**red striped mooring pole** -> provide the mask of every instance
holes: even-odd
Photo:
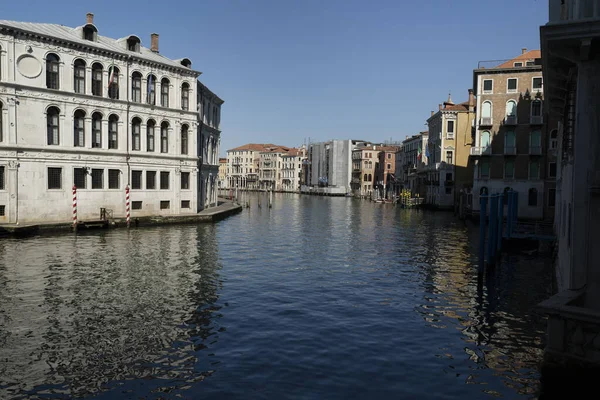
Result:
[[[76,230],[77,228],[77,189],[75,185],[72,187],[73,201],[72,205],[73,207],[72,213],[73,225],[73,229]]]
[[[127,226],[129,229],[130,225],[130,190],[129,185],[127,185],[125,190],[126,194],[126,220]]]

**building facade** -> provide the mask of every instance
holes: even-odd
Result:
[[[249,143],[227,151],[227,179],[229,188],[236,188],[252,190],[256,190],[260,189],[259,175],[260,173],[260,153],[270,148],[277,148],[282,146],[271,144],[263,144]]]
[[[199,139],[197,144],[198,148],[197,152],[201,163],[198,185],[200,194],[198,200],[202,208],[206,208],[217,205],[219,165],[218,158],[220,147],[220,128],[221,106],[225,102],[199,81],[198,80],[197,86],[198,122]]]
[[[219,158],[219,166],[218,177],[219,175],[218,186],[220,188],[228,188],[227,173],[227,158]]]
[[[453,209],[458,203],[458,197],[461,191],[471,190],[473,179],[473,170],[469,159],[473,138],[473,122],[475,115],[475,103],[474,92],[469,90],[469,101],[459,104],[454,104],[451,99],[439,105],[439,111],[431,116],[427,121],[429,128],[427,154],[429,154],[428,164],[425,168],[426,198],[428,204],[441,209]]]
[[[375,174],[375,186],[378,193],[378,197],[383,198],[392,198],[394,194],[392,185],[396,180],[395,173],[396,169],[396,153],[399,147],[397,146],[387,146],[377,146],[378,153]]]
[[[404,187],[411,192],[413,196],[424,198],[426,194],[425,185],[425,176],[423,172],[428,163],[428,158],[426,153],[426,149],[428,145],[428,132],[425,131],[407,138],[402,143],[402,158],[404,162],[402,170],[402,179],[404,183]]]
[[[282,169],[281,190],[287,192],[299,192],[300,188],[301,180],[302,164],[305,159],[306,151],[306,147],[304,146],[298,148],[292,148],[286,153],[282,155]]]
[[[376,168],[378,161],[378,153],[377,146],[369,143],[365,143],[357,146],[352,152],[352,173],[351,186],[352,194],[356,197],[370,198],[373,195],[374,185],[376,174]]]
[[[276,147],[269,147],[259,153],[260,163],[259,178],[260,188],[266,190],[282,191],[282,185],[283,156],[289,152],[290,148],[280,146]]]
[[[474,70],[474,87],[477,98],[475,129],[475,145],[471,150],[475,165],[473,191],[473,210],[479,212],[479,195],[483,193],[499,193],[511,190],[519,192],[518,218],[540,219],[544,217],[545,188],[546,160],[546,119],[543,112],[544,94],[542,68],[539,61],[541,54],[539,50],[528,51],[522,48],[522,55],[501,63],[495,62],[490,65],[481,61],[478,68]]]
[[[345,195],[351,192],[352,166],[352,152],[356,145],[360,141],[348,140],[332,140],[327,142],[315,143],[310,144],[308,148],[308,153],[309,167],[307,187],[305,192],[310,192],[312,188],[320,188],[319,192],[324,194],[339,195]]]
[[[559,118],[556,139],[558,171],[556,185],[555,230],[558,241],[556,268],[558,294],[542,304],[548,315],[548,337],[546,354],[550,356],[600,364],[597,339],[600,330],[600,247],[596,245],[600,232],[600,159],[597,155],[600,150],[600,144],[598,111],[600,107],[600,61],[598,49],[600,42],[600,3],[596,1],[569,0],[549,0],[549,22],[541,28],[541,39],[547,112]],[[551,130],[550,141],[552,149],[555,140]]]
[[[2,178],[0,189],[0,223],[70,222],[73,211],[73,187],[77,189],[77,214],[79,219],[99,219],[101,209],[117,218],[125,216],[125,187],[130,187],[131,216],[166,215],[194,213],[206,206],[201,199],[198,121],[196,83],[200,72],[193,70],[190,59],[173,60],[160,55],[157,34],[150,35],[150,48],[144,47],[140,38],[133,35],[119,39],[100,36],[92,15],[88,14],[84,25],[74,28],[53,24],[0,21],[0,107],[1,111],[0,158],[0,171]]]

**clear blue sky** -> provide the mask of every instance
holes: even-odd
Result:
[[[423,129],[430,112],[446,99],[450,90],[455,102],[465,101],[472,82],[472,72],[478,61],[510,58],[520,54],[520,48],[539,49],[539,27],[548,20],[548,2],[544,0],[506,0],[499,2],[480,0],[449,1],[445,0],[378,0],[370,2],[363,0],[187,0],[171,1],[143,0],[123,1],[105,0],[97,2],[62,0],[55,2],[44,0],[1,1],[0,19],[55,23],[71,26],[84,24],[86,12],[93,12],[100,35],[121,37],[135,32],[148,47],[150,32],[160,33],[160,53],[172,58],[189,57],[194,68],[204,73],[199,79],[226,101],[222,113],[222,151],[249,142],[270,142],[291,146],[301,145],[306,138],[316,141],[334,138],[357,138],[375,141],[400,140]]]

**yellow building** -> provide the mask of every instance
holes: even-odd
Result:
[[[460,190],[471,189],[473,178],[473,168],[470,162],[470,150],[473,145],[472,127],[475,116],[475,100],[473,90],[469,90],[469,101],[458,104],[453,103],[450,97],[444,103],[439,105],[439,110],[430,117],[427,121],[429,129],[428,138],[428,144],[425,150],[428,164],[425,168],[426,202],[434,207],[452,209],[458,205]]]

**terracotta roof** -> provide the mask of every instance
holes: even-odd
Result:
[[[269,148],[276,148],[283,147],[278,145],[272,144],[262,144],[250,143],[228,150],[229,151],[241,151],[245,150],[254,151],[265,151]]]
[[[398,146],[377,146],[376,150],[381,151],[392,152],[396,152],[399,148]]]
[[[219,158],[219,162],[222,163],[226,163],[227,161],[227,159],[225,158]]]
[[[503,63],[496,67],[494,68],[514,68],[514,62],[525,61],[529,61],[534,60],[538,58],[541,58],[541,51],[539,50],[530,50],[523,54],[519,55],[519,56],[512,59]]]
[[[291,149],[283,146],[278,146],[274,145],[272,146],[268,146],[261,151],[261,152],[278,153],[286,153]]]
[[[300,149],[296,148],[290,148],[286,155],[285,153],[283,156],[296,156],[301,155]]]
[[[468,111],[469,109],[469,103],[467,102],[469,101],[458,104],[445,106],[441,111]]]

